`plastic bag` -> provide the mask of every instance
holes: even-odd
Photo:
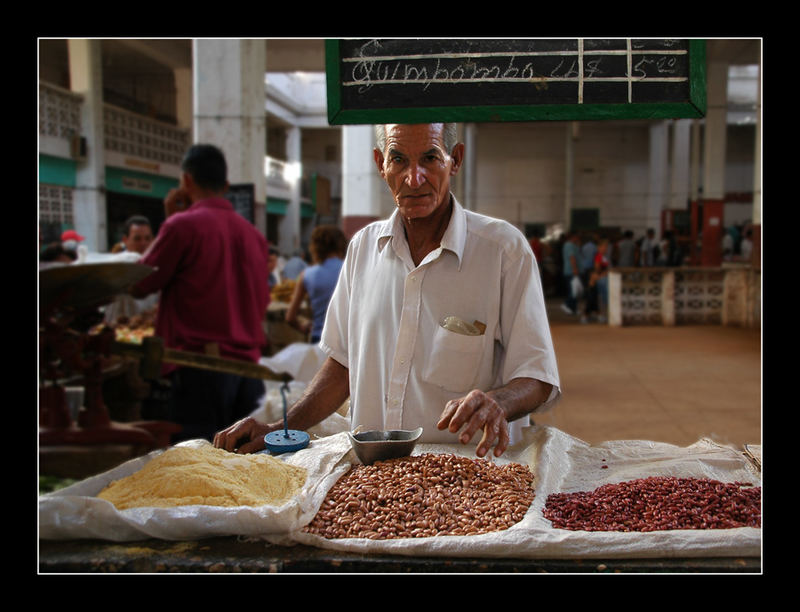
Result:
[[[573,298],[578,299],[583,295],[584,290],[583,285],[579,277],[577,275],[572,277],[571,286],[570,284]]]

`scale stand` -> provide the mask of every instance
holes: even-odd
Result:
[[[283,401],[283,420],[284,426],[283,431],[276,431],[266,434],[264,439],[267,450],[272,454],[278,454],[300,450],[308,446],[310,439],[309,434],[303,431],[293,430],[288,430],[287,407],[286,393],[289,389],[288,382],[284,381],[280,389]]]
[[[153,268],[139,264],[117,263],[59,265],[40,268],[39,275],[40,290],[39,321],[40,338],[39,446],[128,444],[154,449],[159,443],[155,430],[140,424],[117,423],[112,421],[103,400],[102,385],[109,361],[114,333],[107,329],[97,334],[87,332],[88,323],[103,318],[98,309],[130,285],[151,273]],[[67,406],[63,381],[77,376],[85,389],[85,405],[74,422]]]

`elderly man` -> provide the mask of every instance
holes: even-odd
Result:
[[[423,426],[423,442],[477,444],[475,453],[482,457],[493,447],[497,457],[513,442],[532,411],[552,404],[560,395],[558,374],[536,262],[523,234],[508,223],[464,210],[449,190],[451,178],[457,174],[464,158],[464,145],[455,140],[455,126],[450,124],[378,125],[374,162],[393,196],[397,208],[389,219],[366,226],[351,239],[339,281],[330,304],[320,344],[329,356],[303,396],[289,411],[289,427],[306,430],[334,412],[349,395],[352,425],[372,429],[409,429]],[[217,447],[249,453],[265,447],[262,436],[283,426],[280,422],[265,426],[246,418],[214,436]]]

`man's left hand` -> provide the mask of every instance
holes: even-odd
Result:
[[[495,399],[485,392],[475,389],[463,397],[448,401],[437,425],[439,430],[448,429],[451,433],[456,433],[463,428],[458,438],[461,443],[468,444],[478,430],[483,430],[483,436],[476,449],[476,454],[480,457],[484,457],[491,447],[495,446],[494,455],[498,457],[505,451],[509,443],[508,423],[505,412]]]

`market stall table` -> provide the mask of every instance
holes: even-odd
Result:
[[[283,460],[308,469],[305,483],[288,502],[277,505],[222,507],[204,505],[120,510],[96,495],[105,487],[124,476],[137,473],[152,459],[145,457],[39,498],[40,568],[42,572],[170,571],[277,572],[659,572],[760,572],[761,563],[760,508],[756,525],[733,528],[670,528],[648,532],[586,531],[557,528],[544,515],[546,499],[554,493],[590,490],[599,485],[658,475],[711,479],[760,487],[760,468],[751,454],[703,440],[684,448],[646,441],[614,441],[592,446],[550,427],[534,426],[526,430],[523,441],[492,462],[528,465],[533,470],[535,497],[521,521],[506,529],[477,535],[439,534],[435,537],[368,538],[364,536],[325,538],[308,528],[339,479],[359,464],[350,446],[346,431],[313,439],[308,448],[289,455]],[[461,445],[420,444],[412,455],[428,454],[472,456]],[[231,461],[240,462],[243,456],[231,454]],[[203,440],[181,444],[208,445]]]
[[[633,559],[616,558],[580,559],[559,559],[427,557],[381,554],[362,554],[322,549],[305,545],[281,546],[258,540],[249,540],[233,536],[176,542],[153,539],[122,543],[116,543],[98,540],[40,541],[39,571],[43,573],[202,573],[206,572],[325,573],[589,573],[755,573],[761,572],[761,559],[756,557],[704,558],[655,558]]]

